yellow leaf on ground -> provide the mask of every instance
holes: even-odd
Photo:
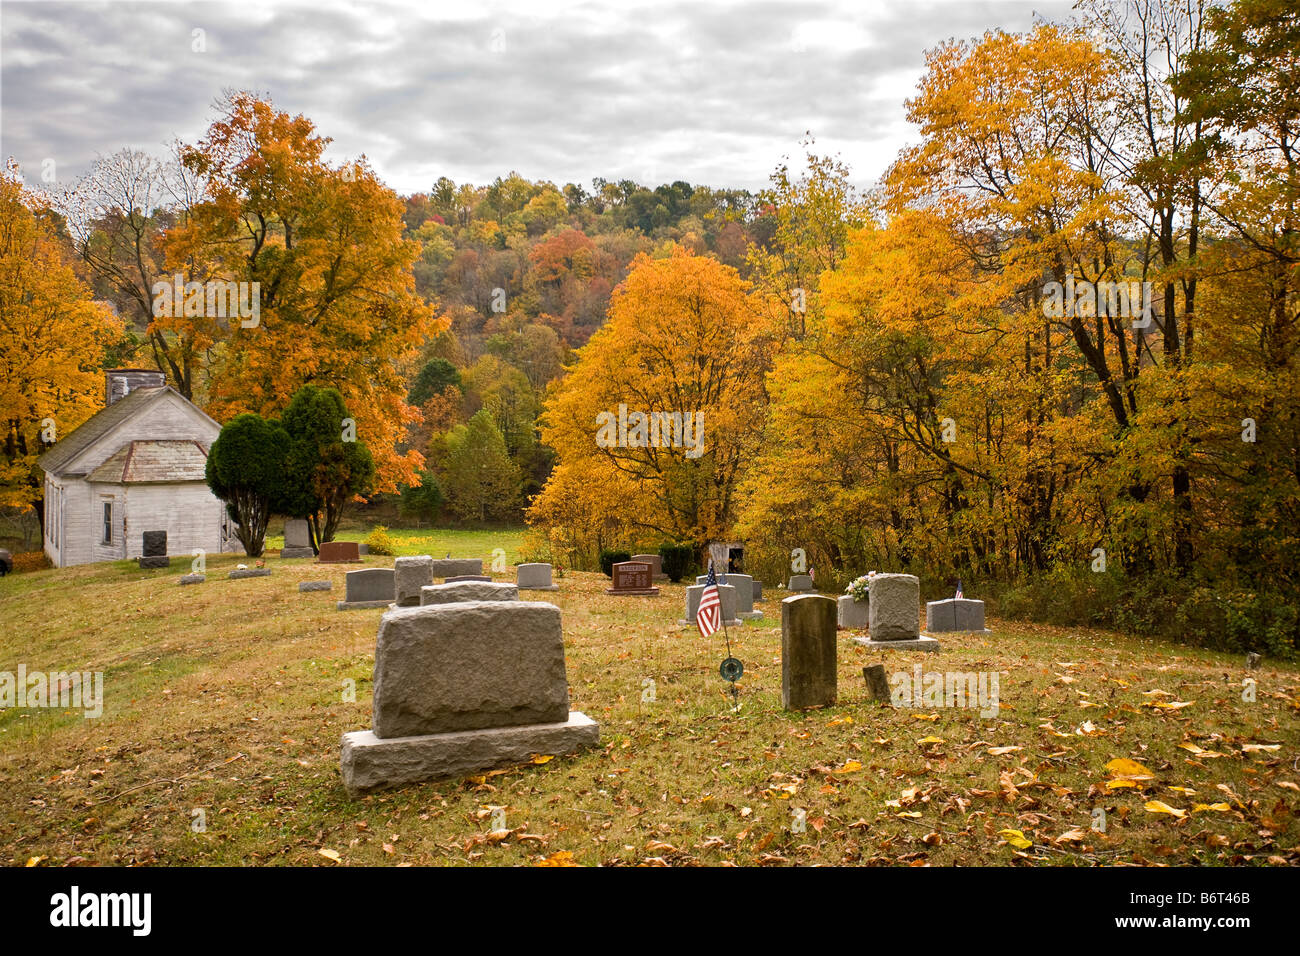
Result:
[[[542,867],[577,867],[578,865],[573,860],[573,854],[569,851],[559,851],[544,859],[538,862],[535,866]]]
[[[1106,764],[1106,769],[1115,777],[1127,778],[1137,780],[1154,779],[1154,774],[1142,764],[1127,758],[1116,758]]]
[[[1106,785],[1108,789],[1131,788],[1136,788],[1137,784],[1134,780],[1125,778],[1109,780]]]
[[[918,744],[923,746],[941,744],[945,742],[943,739],[936,736],[931,735],[917,740]]]
[[[1243,744],[1241,748],[1242,752],[1276,751],[1280,749],[1281,744]]]
[[[1231,809],[1229,804],[1225,802],[1210,804],[1196,803],[1192,809],[1193,813],[1209,811],[1222,812],[1230,812]]]
[[[862,770],[862,764],[855,760],[846,760],[844,765],[835,769],[834,773],[843,774],[854,773]]]
[[[1032,841],[1026,838],[1022,831],[1015,829],[1005,829],[998,832],[999,836],[1003,838],[1008,844],[1018,849],[1026,849],[1034,845]]]
[[[555,758],[554,755],[537,755],[532,758],[531,763],[538,765],[544,764]]]
[[[1153,800],[1144,804],[1144,808],[1150,812],[1171,815],[1179,819],[1186,817],[1186,811],[1172,807],[1160,801]]]
[[[318,851],[319,855],[323,856],[332,861],[337,863],[340,862],[340,855],[336,850],[323,848]]]
[[[44,855],[29,858],[26,863],[26,867],[35,867],[48,858]]]
[[[1019,746],[1005,746],[1003,747],[991,747],[986,751],[989,755],[998,756],[1015,752],[1021,751],[1023,748]]]

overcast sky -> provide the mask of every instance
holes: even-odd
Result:
[[[59,182],[75,179],[94,158],[131,146],[161,153],[172,138],[195,142],[213,119],[212,103],[225,87],[268,92],[279,109],[305,114],[331,142],[332,161],[365,154],[385,181],[402,194],[425,190],[441,174],[460,182],[486,183],[515,169],[528,178],[588,184],[594,176],[656,184],[681,178],[696,184],[759,189],[785,155],[797,156],[805,129],[814,134],[819,152],[840,153],[861,185],[874,181],[915,132],[906,121],[904,104],[923,72],[924,52],[945,39],[975,37],[990,29],[1027,30],[1036,17],[1062,21],[1071,14],[1068,0],[930,2],[827,0],[727,3],[698,0],[473,4],[255,0],[251,2],[1,2],[0,11],[0,158],[18,158],[28,182],[39,179],[43,161],[53,158]]]

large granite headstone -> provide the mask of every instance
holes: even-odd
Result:
[[[442,584],[428,585],[421,588],[420,599],[421,606],[435,604],[475,601],[510,601],[519,599],[516,585],[504,582],[461,581],[457,582],[448,581]]]
[[[142,555],[137,559],[139,568],[165,568],[170,567],[170,560],[167,555],[167,533],[164,529],[160,531],[145,531],[142,535]]]
[[[612,569],[613,587],[605,589],[607,594],[621,596],[657,596],[660,589],[652,584],[651,565],[635,561],[627,561],[613,564]]]
[[[729,626],[739,626],[742,622],[736,615],[737,599],[736,588],[732,585],[717,585],[723,622]],[[706,585],[701,585],[688,586],[686,590],[685,617],[677,623],[682,626],[695,624],[699,605]]]
[[[855,637],[854,641],[870,649],[938,651],[939,643],[936,639],[920,634],[920,593],[918,577],[907,574],[876,574],[871,581],[868,613],[869,637]]]
[[[503,764],[521,763],[538,754],[556,755],[572,753],[599,743],[599,725],[580,712],[569,710],[560,610],[548,603],[511,601],[441,604],[389,610],[381,619],[376,646],[373,699],[374,729],[343,735],[340,772],[348,792],[357,794],[385,787],[470,773]]]
[[[285,523],[284,536],[284,544],[279,556],[284,559],[297,558],[308,558],[314,555],[310,542],[309,526],[306,519],[287,519]]]
[[[395,573],[393,569],[376,567],[348,571],[345,575],[345,600],[337,603],[337,610],[343,610],[391,606],[395,599]]]
[[[788,587],[788,591],[799,593],[814,593],[815,589],[812,577],[806,574],[792,574],[789,580]]]
[[[521,590],[534,590],[555,591],[560,589],[552,580],[552,566],[548,563],[525,563],[517,566],[517,587]]]
[[[763,611],[754,609],[753,598],[754,589],[752,577],[744,574],[728,572],[725,576],[725,583],[735,588],[737,601],[736,616],[742,620],[754,620],[763,618]]]
[[[794,595],[783,600],[781,604],[782,634],[782,707],[788,710],[801,710],[809,707],[834,705],[837,697],[836,601],[821,595]]]
[[[322,542],[319,546],[318,563],[360,563],[360,550],[357,542],[338,541]]]
[[[434,583],[433,560],[429,555],[397,557],[394,562],[395,580],[395,602],[400,607],[420,606],[421,601],[421,588]]]

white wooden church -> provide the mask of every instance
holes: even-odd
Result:
[[[46,512],[44,550],[55,567],[140,557],[144,531],[165,530],[169,555],[189,557],[196,548],[211,553],[234,550],[242,553],[222,501],[213,495],[204,480],[207,452],[222,426],[165,383],[163,372],[120,369],[106,371],[106,407],[58,442],[38,461],[45,473]]]

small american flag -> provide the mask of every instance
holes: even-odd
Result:
[[[962,587],[960,577],[957,583],[955,597],[957,599],[963,599]]]
[[[720,599],[717,587],[717,581],[712,562],[710,562],[708,574],[697,612],[697,625],[702,636],[707,638],[713,635],[721,627],[721,620]]]

